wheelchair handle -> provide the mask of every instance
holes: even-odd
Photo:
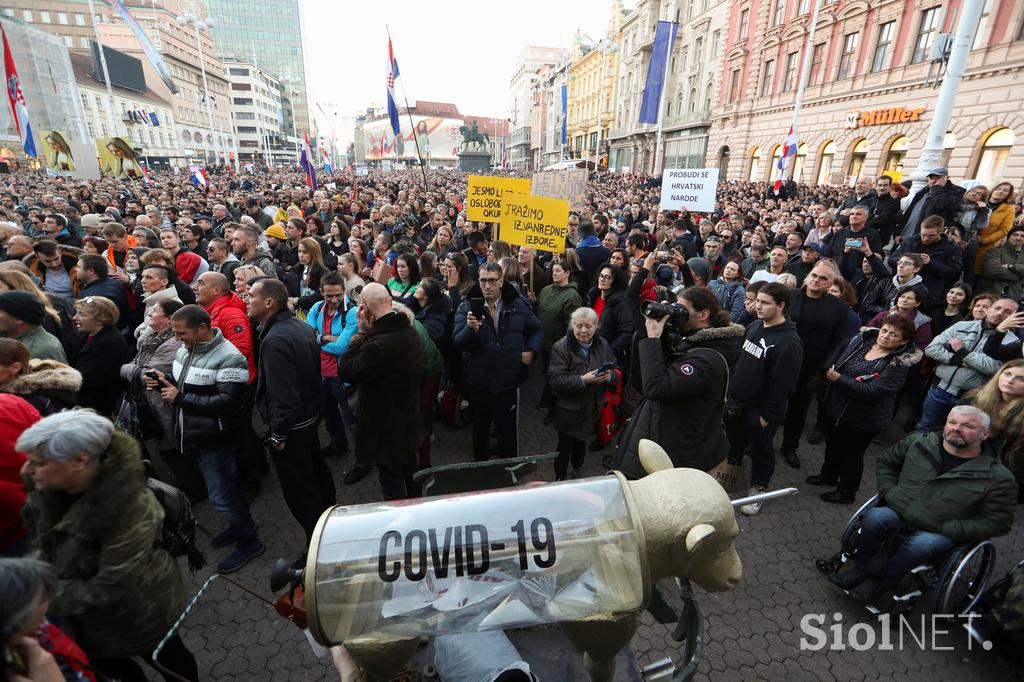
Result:
[[[733,508],[735,508],[756,502],[762,502],[781,497],[792,495],[798,493],[798,489],[794,487],[790,487],[773,491],[769,491],[737,499],[731,501]]]

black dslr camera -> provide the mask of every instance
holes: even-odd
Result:
[[[677,328],[680,328],[685,325],[688,319],[688,312],[686,308],[678,303],[668,303],[651,300],[647,300],[642,303],[640,311],[643,316],[654,320],[660,320],[668,316],[668,324]]]

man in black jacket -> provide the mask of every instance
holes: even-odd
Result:
[[[320,351],[313,328],[292,316],[287,307],[288,292],[284,284],[277,279],[260,279],[250,287],[249,316],[260,324],[258,376],[255,401],[262,419],[269,427],[268,440],[286,504],[307,535],[307,546],[321,513],[336,503],[336,490],[330,470],[323,459],[318,440],[319,404],[320,392],[309,388],[318,384],[320,373]]]
[[[803,345],[793,323],[785,318],[792,292],[785,285],[772,282],[764,285],[758,292],[755,306],[758,319],[751,323],[746,332],[741,355],[733,369],[729,384],[730,409],[725,423],[731,448],[729,462],[741,463],[744,452],[749,444],[751,456],[751,495],[765,491],[774,473],[775,459],[772,444],[776,429],[784,420],[790,395],[794,390],[802,362]],[[752,515],[761,511],[760,502],[742,506],[741,513]]]
[[[171,316],[171,326],[177,339],[181,340],[173,366],[173,382],[157,370],[162,399],[173,406],[178,440],[182,456],[195,456],[203,475],[211,504],[228,521],[228,528],[211,538],[211,546],[218,548],[235,543],[236,549],[218,564],[218,573],[230,573],[239,570],[248,562],[264,553],[266,547],[258,540],[256,526],[240,488],[235,463],[235,435],[249,374],[247,362],[241,352],[224,338],[220,330],[212,327],[209,313],[198,305],[186,305]],[[151,378],[143,377],[147,386],[157,386]]]
[[[848,217],[853,207],[861,205],[867,207],[869,215],[873,212],[878,196],[872,187],[871,178],[868,176],[861,176],[855,184],[854,191],[847,195],[840,204],[838,216],[838,222],[845,227],[849,225],[849,221]]]
[[[964,189],[955,185],[950,181],[947,168],[938,167],[931,170],[927,177],[928,185],[917,192],[897,223],[900,239],[904,240],[916,235],[923,220],[931,215],[937,215],[942,217],[946,225],[954,225],[956,214],[963,202]]]
[[[870,208],[864,205],[858,205],[853,207],[848,215],[849,225],[838,232],[831,232],[823,238],[822,243],[825,247],[824,255],[830,257],[838,263],[848,260],[848,265],[854,269],[859,268],[864,255],[860,251],[860,245],[866,241],[872,251],[876,253],[882,253],[882,242],[878,232],[867,226]]]
[[[917,253],[924,262],[919,274],[928,290],[928,301],[922,310],[929,311],[945,305],[945,294],[959,276],[963,268],[963,252],[944,232],[944,222],[940,216],[934,215],[922,220],[919,234],[905,240],[895,249],[888,259],[888,267],[894,272],[902,255]]]
[[[881,175],[876,181],[875,189],[877,197],[868,221],[868,227],[877,231],[881,238],[882,246],[886,245],[890,240],[895,226],[900,216],[900,200],[891,194],[892,179],[886,175]]]
[[[808,410],[814,394],[814,385],[820,382],[826,360],[832,350],[845,341],[849,309],[844,302],[827,293],[837,274],[832,264],[819,263],[811,270],[803,287],[794,293],[787,311],[787,317],[794,323],[803,346],[803,357],[797,384],[788,406],[784,428],[784,434],[781,451],[788,464],[794,468],[800,468],[800,461],[796,452],[806,420]]]
[[[359,327],[339,363],[338,379],[357,385],[359,391],[355,450],[358,461],[375,461],[384,500],[404,499],[413,492],[408,487],[415,469],[417,450],[420,442],[419,419],[419,390],[424,358],[420,338],[407,316],[394,310],[391,296],[385,287],[377,283],[370,283],[362,290],[357,316]],[[387,419],[382,428],[381,419]]]

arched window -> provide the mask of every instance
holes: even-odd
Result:
[[[769,176],[771,181],[781,178],[781,173],[778,167],[782,154],[783,145],[776,145],[773,149],[771,159],[771,166],[769,172]]]
[[[837,145],[832,141],[827,141],[821,148],[819,165],[816,184],[830,184],[832,175],[832,167]]]
[[[869,148],[869,143],[867,139],[861,138],[851,147],[850,158],[847,168],[846,176],[856,179],[861,175],[867,156]]]
[[[754,148],[751,153],[751,159],[750,172],[748,178],[749,181],[754,182],[761,179],[761,172],[762,150],[759,148]]]
[[[883,168],[883,173],[890,175],[892,177],[901,177],[904,170],[903,161],[909,148],[909,141],[906,135],[902,135],[895,138],[890,144],[889,149]]]
[[[712,107],[713,85],[713,81],[708,81],[704,91],[704,104],[703,109],[709,113]]]
[[[985,182],[1001,177],[1009,155],[1015,142],[1015,134],[1010,128],[1000,128],[991,133],[984,141],[974,177],[980,181]]]
[[[794,163],[792,178],[797,183],[801,182],[807,152],[805,143],[799,143],[798,145],[796,157]]]
[[[692,113],[696,111],[697,99],[697,92],[696,88],[691,88],[689,95],[689,111]]]

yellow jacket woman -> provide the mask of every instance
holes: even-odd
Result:
[[[976,272],[982,272],[984,256],[1002,240],[1006,238],[1013,223],[1015,215],[1013,204],[1014,196],[1014,189],[1012,184],[1004,181],[997,184],[990,193],[988,203],[991,211],[987,227],[979,233],[976,257]]]

